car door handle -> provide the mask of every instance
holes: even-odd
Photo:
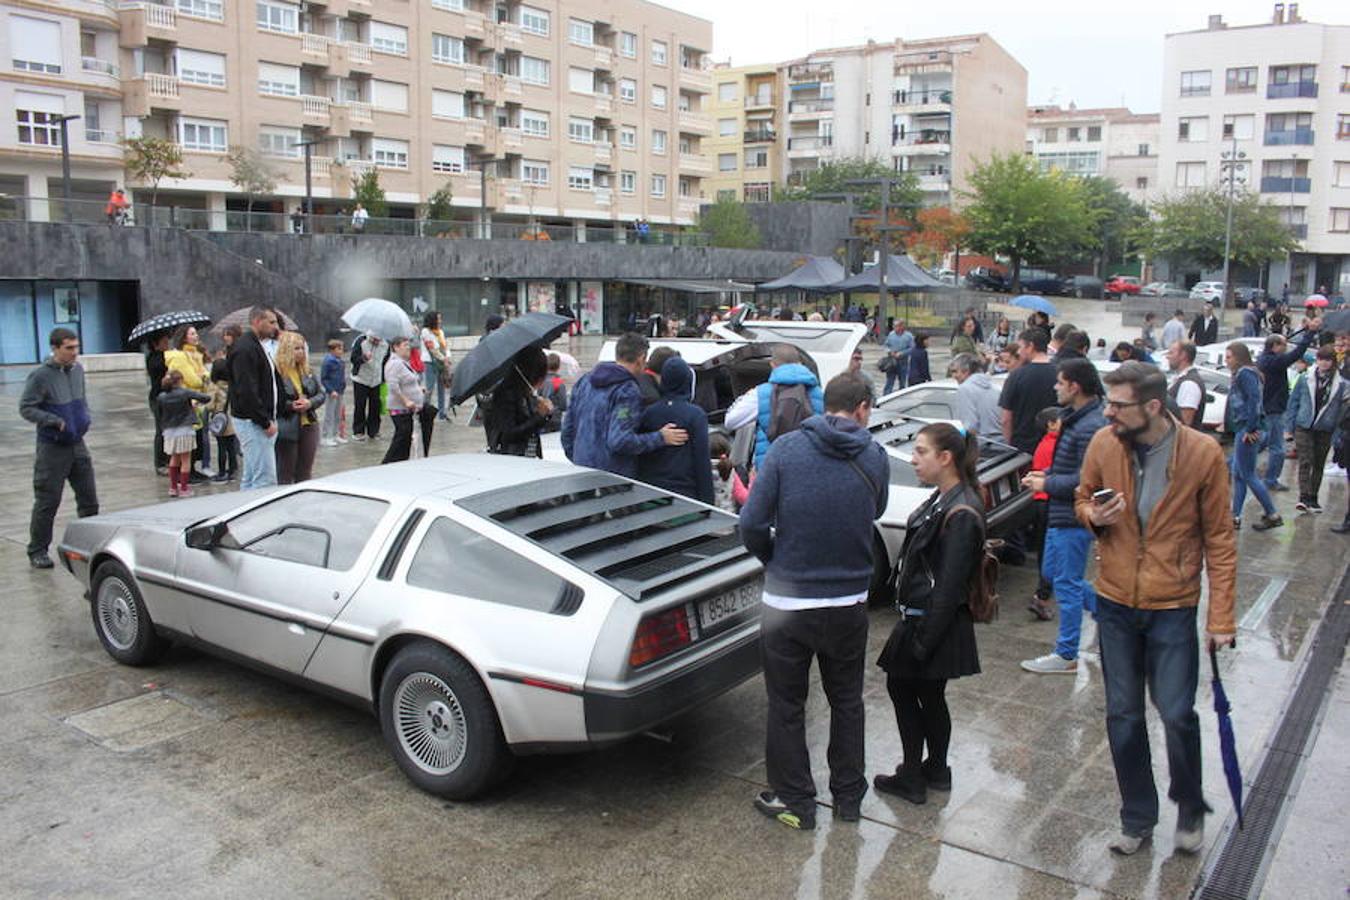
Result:
[[[306,630],[303,625],[293,622],[287,624],[287,627],[289,632],[298,636],[305,636]]]

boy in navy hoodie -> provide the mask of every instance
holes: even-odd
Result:
[[[343,416],[343,406],[341,401],[346,388],[346,371],[342,361],[344,346],[341,340],[330,340],[327,345],[328,351],[321,366],[320,379],[321,385],[327,396],[321,435],[323,446],[333,446],[348,441],[339,434]]]

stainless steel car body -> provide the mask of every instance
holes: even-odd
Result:
[[[517,752],[584,746],[636,734],[731,687],[758,671],[758,563],[739,545],[734,516],[613,475],[561,464],[490,455],[462,455],[350,471],[283,488],[197,498],[77,520],[68,527],[60,546],[61,561],[86,587],[102,562],[114,559],[130,572],[159,631],[374,707],[378,702],[381,668],[400,647],[418,639],[440,644],[468,660],[492,698],[506,742]],[[284,520],[286,505],[361,509],[365,518],[285,523],[246,546],[190,547],[187,535],[218,525],[262,528],[269,514]],[[645,665],[631,665],[635,635],[643,618],[685,605],[696,640]],[[707,599],[754,589],[756,601],[708,628],[698,629]],[[449,560],[420,554],[446,545],[431,542],[431,530],[461,536]],[[413,566],[434,574],[438,561],[449,575],[442,584],[409,577]],[[292,558],[308,543],[322,549],[321,566]],[[556,597],[524,586],[557,584]]]

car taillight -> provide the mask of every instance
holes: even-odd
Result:
[[[661,658],[691,644],[693,639],[687,606],[682,605],[645,618],[639,624],[630,654],[630,666],[636,668]]]

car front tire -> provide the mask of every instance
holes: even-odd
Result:
[[[91,583],[91,612],[96,633],[106,652],[119,663],[132,666],[143,666],[154,662],[164,650],[165,642],[157,633],[134,579],[124,566],[113,560],[98,565]]]
[[[461,657],[437,643],[417,643],[398,652],[380,679],[379,716],[384,739],[399,766],[413,783],[429,793],[455,800],[470,800],[491,788],[509,770],[513,757],[506,745],[492,699],[472,667]]]

